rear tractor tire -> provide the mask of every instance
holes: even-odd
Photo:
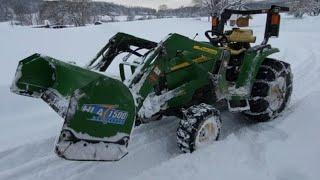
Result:
[[[185,153],[191,153],[197,149],[201,147],[209,144],[215,141],[219,138],[221,127],[221,123],[220,114],[218,110],[209,105],[203,103],[201,104],[192,106],[186,110],[183,111],[183,119],[181,119],[179,126],[177,130],[177,143],[180,150]]]
[[[273,59],[266,58],[262,64],[259,70],[252,88],[251,97],[249,101],[250,106],[250,110],[244,112],[245,115],[251,120],[255,122],[264,122],[273,119],[279,115],[285,108],[289,102],[292,92],[292,74],[291,69],[289,64],[284,62]]]

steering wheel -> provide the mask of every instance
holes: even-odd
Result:
[[[205,32],[205,36],[207,37],[211,44],[216,45],[218,45],[222,47],[228,42],[228,39],[225,34],[215,31],[209,30]]]

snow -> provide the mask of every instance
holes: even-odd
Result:
[[[33,179],[114,179],[153,179],[258,179],[275,180],[298,179],[318,180],[320,176],[320,142],[319,119],[320,83],[319,79],[320,75],[320,17],[307,17],[297,20],[283,15],[280,38],[270,40],[272,45],[278,48],[282,51],[274,56],[290,63],[294,74],[294,88],[291,103],[282,115],[273,121],[259,124],[249,124],[241,115],[222,112],[222,129],[221,140],[199,150],[192,154],[181,154],[176,145],[176,129],[179,121],[172,117],[138,127],[133,132],[131,141],[128,148],[129,154],[120,161],[116,162],[76,162],[63,160],[55,155],[53,151],[55,138],[60,131],[63,121],[53,110],[40,100],[15,95],[9,92],[19,60],[24,58],[36,52],[54,57],[66,61],[74,61],[79,65],[84,65],[103,47],[114,34],[121,31],[155,41],[161,41],[168,33],[176,32],[192,38],[196,33],[200,34],[196,40],[205,40],[203,32],[211,27],[209,22],[187,19],[166,19],[129,22],[109,23],[98,26],[90,26],[78,28],[54,29],[42,29],[25,27],[11,26],[7,23],[0,23],[0,52],[1,56],[0,77],[0,125],[1,129],[0,144],[0,180]],[[262,41],[265,21],[263,16],[254,16],[253,28],[258,42]],[[113,69],[108,73],[116,75],[117,63],[110,65]]]
[[[233,132],[219,141],[211,145],[204,149],[201,149],[192,154],[184,154],[165,162],[159,166],[150,170],[145,171],[137,177],[132,179],[173,179],[211,179],[212,176],[218,179],[255,179],[318,179],[319,175],[319,162],[320,158],[319,153],[320,142],[315,139],[319,137],[318,126],[314,126],[319,123],[318,114],[318,103],[320,96],[320,92],[311,94],[303,100],[293,105],[280,117],[275,121],[256,125],[252,124],[248,124]]]
[[[128,153],[125,145],[121,145],[112,143],[106,143],[102,142],[98,143],[89,143],[85,141],[79,141],[75,143],[71,143],[67,141],[62,141],[57,145],[56,150],[57,152],[62,153],[65,158],[70,159],[84,160],[88,159],[92,159],[100,161],[105,160],[113,161],[121,159],[124,156]]]
[[[61,117],[65,117],[66,115],[69,104],[70,99],[69,97],[65,97],[60,94],[57,90],[50,88],[44,92],[42,96],[42,99],[46,101],[52,108],[56,110],[56,111]],[[40,97],[38,96],[32,96],[35,97]]]
[[[11,91],[17,93],[19,92],[19,88],[17,87],[17,83],[22,76],[22,71],[21,71],[23,66],[20,64],[19,64],[16,71],[15,76],[15,77],[10,88]]]
[[[166,102],[167,102],[171,99],[178,96],[179,94],[183,93],[183,89],[182,91],[181,88],[178,88],[167,92],[163,90],[159,96],[154,93],[149,94],[145,99],[138,113],[139,117],[150,118],[154,115],[159,112],[163,109],[166,109]]]

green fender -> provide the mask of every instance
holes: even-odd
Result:
[[[243,92],[239,92],[243,94],[236,95],[238,94],[234,93],[232,96],[233,101],[234,100],[239,99],[249,98],[251,93],[251,89],[254,82],[256,76],[262,63],[269,55],[279,52],[279,49],[275,48],[264,48],[264,49],[257,51],[248,51],[245,55],[243,64],[241,67],[239,76],[236,82],[236,89],[242,89],[247,90],[245,95]]]

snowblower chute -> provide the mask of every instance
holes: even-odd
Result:
[[[126,148],[128,142],[135,118],[135,107],[134,100],[129,90],[121,81],[107,77],[101,74],[70,64],[48,57],[44,57],[38,54],[34,54],[20,62],[17,70],[16,77],[11,89],[14,93],[43,99],[46,102],[61,116],[65,119],[55,150],[58,155],[67,159],[80,160],[118,160],[127,153]]]

